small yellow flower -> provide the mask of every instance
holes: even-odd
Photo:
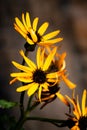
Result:
[[[17,16],[15,19],[15,21],[14,26],[15,30],[19,32],[26,40],[29,45],[35,45],[33,44],[44,45],[42,46],[46,45],[50,45],[61,41],[62,40],[64,39],[62,38],[53,38],[58,35],[60,31],[58,30],[51,32],[45,35],[44,34],[48,27],[49,23],[47,22],[43,23],[39,28],[38,30],[37,27],[39,18],[37,17],[34,19],[32,25],[31,22],[30,17],[28,12],[27,11],[25,17],[23,12],[22,15],[22,23]]]
[[[72,100],[69,96],[66,96],[71,103],[72,103],[73,107],[73,112],[74,116],[69,116],[70,120],[71,120],[76,123],[75,124],[75,125],[71,127],[71,130],[86,130],[87,128],[87,106],[86,105],[87,101],[86,103],[87,99],[86,101],[87,94],[87,90],[86,89],[83,91],[82,100],[81,106],[80,106],[78,98],[78,96],[77,94],[77,98],[76,100],[73,96]]]
[[[49,84],[55,84],[57,81],[57,72],[47,72],[48,69],[56,52],[57,51],[57,47],[55,47],[47,57],[45,60],[44,53],[45,49],[41,49],[40,46],[37,51],[36,59],[37,65],[27,57],[25,55],[23,51],[21,49],[20,53],[22,57],[23,57],[25,61],[28,66],[22,65],[14,61],[12,61],[13,65],[17,68],[23,72],[11,73],[11,77],[15,77],[14,78],[10,83],[11,84],[16,81],[18,80],[24,83],[24,85],[17,88],[17,92],[21,92],[27,90],[27,94],[30,96],[36,92],[37,90],[38,92],[38,96],[40,100],[41,98],[41,92],[43,88],[46,90],[49,88],[47,87],[51,85]]]

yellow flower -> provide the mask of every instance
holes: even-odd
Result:
[[[71,116],[69,117],[70,119],[71,120],[76,123],[74,124],[76,125],[72,126],[71,130],[86,130],[87,128],[87,106],[86,105],[87,101],[86,103],[87,99],[86,101],[87,94],[87,90],[86,89],[83,91],[82,100],[81,106],[80,106],[78,98],[78,94],[77,97],[77,98],[76,100],[73,96],[72,100],[69,96],[66,96],[71,103],[72,103],[73,107],[73,112],[74,116]]]
[[[26,40],[29,45],[35,45],[33,44],[44,45],[42,46],[46,45],[50,45],[61,41],[62,40],[64,39],[62,38],[53,38],[58,35],[60,31],[58,30],[51,32],[45,35],[44,34],[48,27],[49,23],[47,22],[43,23],[39,28],[38,30],[37,27],[39,18],[37,17],[34,19],[32,25],[31,22],[30,17],[28,12],[27,11],[25,17],[23,12],[22,15],[22,23],[17,16],[15,19],[15,21],[14,26],[15,30],[19,32]]]
[[[71,89],[74,89],[76,86],[77,85],[73,83],[67,78],[66,69],[66,61],[65,60],[66,56],[66,52],[65,52],[61,54],[57,53],[56,54],[53,60],[53,62],[50,67],[50,71],[53,70],[51,71],[55,71],[55,70],[59,72],[57,73],[59,82],[62,81],[64,81],[67,86]],[[47,47],[46,48],[49,53],[51,53],[51,48]],[[45,55],[47,55],[46,53]]]
[[[36,59],[37,65],[27,57],[25,55],[23,51],[21,49],[20,53],[22,57],[23,57],[25,61],[28,66],[22,65],[14,61],[12,61],[13,65],[17,68],[23,72],[11,73],[11,77],[15,77],[14,78],[10,83],[11,84],[16,81],[18,80],[24,83],[24,85],[17,88],[17,92],[21,92],[27,90],[27,94],[30,96],[36,92],[37,90],[38,92],[38,96],[40,100],[41,96],[41,92],[43,88],[47,90],[49,85],[51,84],[55,84],[57,81],[57,72],[53,72],[49,73],[47,71],[57,50],[57,47],[55,47],[47,57],[45,60],[44,53],[45,49],[41,49],[40,46],[37,51]]]

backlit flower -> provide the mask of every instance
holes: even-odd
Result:
[[[28,66],[22,65],[14,61],[12,61],[13,65],[17,68],[23,72],[11,73],[11,77],[15,77],[14,78],[10,83],[11,84],[16,81],[18,80],[24,83],[23,85],[17,88],[17,92],[21,92],[27,90],[27,94],[30,96],[36,92],[37,90],[38,92],[38,96],[40,100],[41,96],[41,92],[43,88],[46,90],[48,90],[48,86],[51,84],[55,84],[57,81],[57,72],[47,72],[48,69],[56,52],[57,50],[56,46],[47,57],[47,58],[44,57],[44,53],[45,49],[41,50],[40,46],[37,51],[37,54],[36,59],[37,65],[27,57],[25,55],[23,51],[21,49],[20,53],[22,57],[23,57],[25,61]]]
[[[72,103],[73,107],[73,112],[74,116],[68,115],[70,120],[74,123],[71,123],[75,125],[71,126],[71,130],[86,130],[87,128],[87,103],[86,105],[87,101],[86,99],[87,97],[87,90],[86,89],[83,91],[82,100],[81,106],[80,106],[78,98],[78,95],[76,100],[73,96],[72,100],[70,97],[66,96],[71,103]]]
[[[32,25],[31,23],[30,16],[28,12],[27,11],[25,17],[23,12],[22,15],[22,23],[17,16],[15,19],[15,21],[14,26],[15,30],[19,32],[26,40],[29,45],[37,45],[35,44],[42,45],[50,45],[61,41],[63,38],[53,38],[56,37],[59,33],[60,31],[58,30],[51,32],[45,35],[43,34],[45,33],[47,29],[49,24],[48,22],[44,22],[39,28],[39,30],[37,27],[39,18],[38,17],[34,18]]]

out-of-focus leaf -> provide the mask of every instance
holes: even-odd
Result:
[[[18,103],[16,102],[12,102],[5,100],[1,99],[0,102],[0,108],[7,109],[12,108],[16,106],[17,106]]]

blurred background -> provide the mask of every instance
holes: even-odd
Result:
[[[63,37],[65,39],[61,42],[62,46],[62,52],[67,52],[66,62],[67,64],[67,69],[69,73],[69,79],[75,83],[77,84],[76,93],[77,93],[81,96],[83,89],[86,88],[87,90],[87,0],[34,0],[1,0],[0,3],[0,49],[1,47],[0,54],[0,98],[2,99],[6,99],[10,101],[19,101],[20,94],[15,91],[17,87],[20,84],[11,85],[10,87],[9,82],[11,80],[10,75],[10,73],[17,69],[12,66],[11,61],[14,60],[20,63],[21,63],[22,60],[20,55],[19,54],[19,50],[22,49],[25,42],[21,35],[16,32],[13,27],[14,19],[17,15],[21,20],[21,16],[22,12],[26,13],[26,11],[30,12],[31,20],[32,22],[35,17],[39,16],[39,24],[40,26],[43,22],[48,21],[50,25],[47,31],[49,32],[57,29],[61,30],[59,37]],[[31,115],[51,118],[62,119],[67,119],[65,113],[68,113],[68,108],[61,102],[57,99],[55,101],[47,105],[44,109],[40,110],[39,109],[40,107],[33,111]],[[68,128],[58,128],[48,123],[46,123],[35,121],[29,121],[31,122],[26,122],[24,126],[25,130],[44,130],[49,128],[51,130],[68,130]],[[61,93],[63,94],[72,95],[71,90],[68,89],[64,83],[62,84],[61,85]],[[18,118],[19,114],[19,109],[12,109],[12,114],[17,116],[15,117]],[[27,95],[26,94],[25,106],[28,99]],[[29,54],[30,58],[33,54]]]

